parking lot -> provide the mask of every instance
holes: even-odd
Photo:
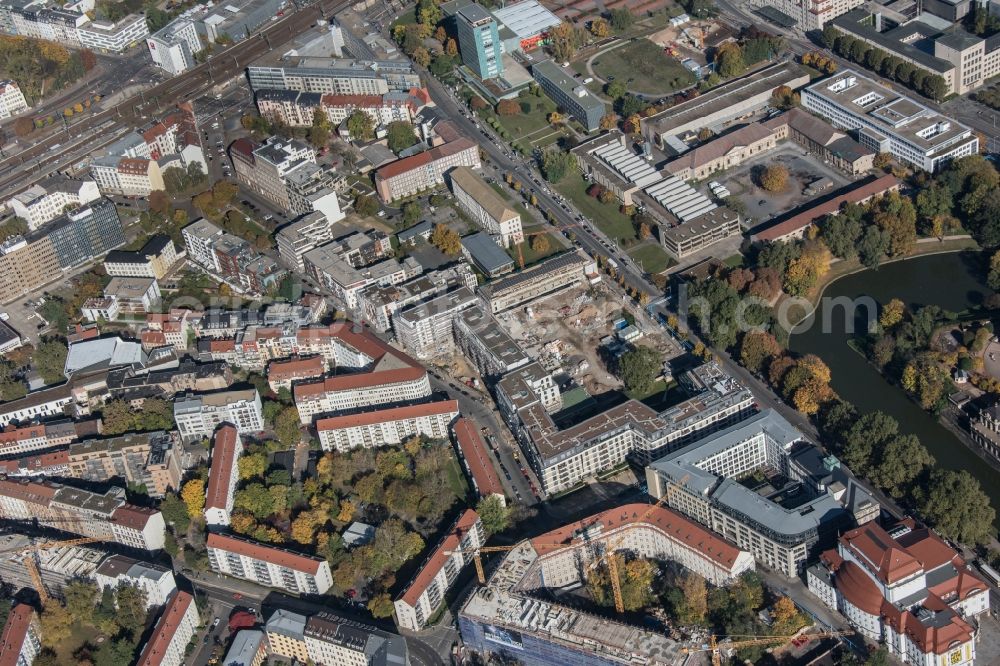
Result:
[[[735,196],[741,197],[746,206],[750,226],[769,221],[774,217],[798,207],[818,196],[827,194],[852,182],[850,177],[791,142],[785,142],[773,150],[711,179],[721,183]],[[757,169],[774,164],[784,165],[790,171],[788,185],[783,192],[767,192],[753,182],[753,175]],[[807,194],[805,190],[809,184],[823,177],[829,178],[833,185],[823,193]]]

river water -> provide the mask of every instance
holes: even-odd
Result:
[[[845,309],[832,307],[826,322],[821,306],[811,319],[803,323],[789,341],[791,350],[798,353],[813,353],[822,358],[832,370],[832,387],[841,397],[854,404],[861,413],[880,410],[899,420],[901,431],[917,435],[941,467],[968,471],[976,477],[996,508],[1000,510],[1000,473],[984,461],[952,433],[905,395],[902,389],[887,382],[860,354],[849,348]],[[868,270],[838,279],[827,287],[823,299],[842,297],[853,298],[869,296],[882,304],[899,297],[910,309],[931,304],[957,312],[980,304],[989,291],[981,282],[982,260],[980,253],[963,252],[924,256],[884,265],[874,271]],[[860,318],[855,329],[863,335]],[[861,318],[866,314],[864,308],[857,308]]]

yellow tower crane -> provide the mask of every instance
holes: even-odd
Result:
[[[602,560],[607,562],[616,611],[620,614],[624,612],[624,604],[622,595],[620,575],[617,564],[617,560],[613,556],[625,540],[627,533],[622,533],[617,537],[608,541],[605,545],[602,554],[591,564],[592,568],[598,566]],[[685,475],[679,482],[669,482],[663,493],[656,503],[652,504],[643,515],[639,518],[638,522],[643,522],[657,509],[665,505],[673,493],[688,480],[689,475]]]
[[[91,537],[82,537],[73,539],[37,542],[29,546],[4,552],[17,555],[22,553],[21,558],[39,596],[40,601],[43,606],[47,604],[50,598],[42,580],[37,561],[39,551],[60,547],[70,547],[105,541],[105,538]]]

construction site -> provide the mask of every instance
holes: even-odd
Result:
[[[575,287],[525,307],[513,309],[497,315],[498,320],[508,333],[530,357],[536,358],[545,369],[557,376],[564,375],[592,395],[597,395],[622,388],[622,382],[607,370],[598,350],[609,336],[624,343],[624,336],[630,337],[629,343],[655,348],[665,360],[681,355],[682,349],[658,330],[651,334],[644,335],[635,327],[628,324],[633,315],[622,308],[621,302],[605,288],[599,285],[595,287]],[[623,320],[627,325],[617,330],[616,325],[620,327]]]

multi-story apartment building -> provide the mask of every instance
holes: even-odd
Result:
[[[91,21],[77,28],[80,45],[85,48],[106,53],[122,53],[143,40],[149,35],[148,27],[145,15],[141,14],[130,14],[115,22],[105,21]]]
[[[179,17],[149,37],[146,42],[153,63],[173,75],[177,75],[195,66],[194,54],[202,50],[203,46],[194,22],[189,17]]]
[[[334,223],[321,212],[316,211],[306,214],[301,218],[279,230],[275,237],[279,258],[284,265],[300,273],[306,272],[303,258],[306,253],[333,240],[334,236]]]
[[[550,398],[544,402],[535,392],[534,386],[547,386],[547,382],[535,380],[518,382],[516,390],[504,391],[506,398],[499,402],[505,419],[522,444],[545,492],[551,494],[571,487],[583,479],[630,459],[646,463],[699,437],[742,420],[754,411],[754,396],[737,381],[727,375],[713,362],[694,369],[680,378],[690,398],[660,413],[636,401],[629,401],[567,428],[560,429],[547,411],[560,403]]]
[[[187,391],[206,392],[227,388],[233,384],[232,372],[224,362],[199,363],[189,360],[182,360],[177,363],[176,367],[168,367],[161,370],[142,369],[141,372],[130,366],[111,370],[107,373],[106,385],[110,397],[129,401],[138,406],[148,397],[160,397],[169,399],[178,393]]]
[[[598,275],[596,263],[589,257],[579,252],[568,252],[550,258],[526,269],[498,280],[493,281],[480,288],[480,295],[492,313],[499,313],[551,294],[574,285],[588,282]]]
[[[479,516],[474,509],[468,509],[459,517],[446,536],[438,545],[404,591],[394,602],[396,623],[401,627],[414,631],[421,630],[443,601],[445,594],[454,582],[461,570],[485,542],[485,533]]]
[[[470,266],[464,262],[452,266],[434,271],[429,271],[411,281],[396,285],[372,285],[361,290],[357,295],[358,307],[362,321],[380,332],[386,332],[392,329],[392,316],[397,310],[432,298],[441,293],[461,287],[473,290],[477,287],[477,280]]]
[[[667,509],[651,509],[645,504],[627,504],[517,544],[493,571],[487,585],[476,587],[463,602],[458,614],[458,625],[464,644],[482,654],[513,653],[529,664],[585,664],[589,665],[677,663],[685,661],[684,646],[655,629],[578,610],[532,591],[578,586],[593,559],[604,552],[612,539],[640,557],[674,561],[720,587],[736,580],[739,575],[754,568],[753,556],[699,525]],[[551,547],[554,542],[567,545]]]
[[[772,12],[776,10],[792,21],[795,26],[805,32],[822,30],[827,23],[857,7],[863,4],[863,0],[808,0],[801,2],[794,0],[778,0],[774,2],[767,0],[751,0],[750,6],[757,8],[771,8],[763,10]]]
[[[224,233],[222,229],[203,218],[199,218],[183,229],[182,234],[187,255],[189,259],[212,272],[217,273],[222,269],[215,251],[215,243],[220,240]]]
[[[273,655],[305,664],[310,658],[305,639],[305,631],[307,616],[284,609],[277,609],[268,617],[265,627],[265,631],[272,656]]]
[[[458,42],[463,64],[480,78],[485,80],[502,76],[504,71],[502,62],[503,44],[499,36],[498,21],[483,6],[470,2],[456,12],[456,19]]]
[[[493,316],[479,307],[471,307],[458,313],[453,321],[455,341],[461,351],[476,367],[484,378],[497,378],[530,363],[530,359],[517,342],[504,330]]]
[[[979,153],[979,140],[972,130],[952,119],[942,116],[922,105],[851,70],[845,70],[805,88],[802,92],[802,108],[827,118],[834,126],[858,132],[860,143],[879,153],[888,153],[900,161],[932,173],[953,159]]]
[[[21,427],[9,427],[0,432],[0,456],[10,456],[47,448],[51,446],[43,425],[29,425]]]
[[[410,663],[406,642],[401,636],[393,634],[337,616],[331,613],[322,612],[311,616],[305,624],[304,635],[309,659],[318,666],[390,666]]]
[[[267,656],[267,645],[264,633],[256,629],[241,629],[235,634],[221,664],[239,664],[243,666],[261,666]]]
[[[324,593],[333,585],[329,563],[324,559],[309,557],[271,546],[262,545],[246,539],[215,533],[208,533],[206,545],[210,563],[213,571],[254,582],[261,585],[283,589],[291,593],[319,595]]]
[[[61,175],[57,175],[34,184],[26,190],[8,200],[8,205],[14,214],[26,221],[29,230],[33,230],[63,214],[68,206],[74,208],[96,201],[101,197],[96,182],[88,180],[73,180]]]
[[[335,185],[337,177],[331,170],[317,165],[313,149],[300,141],[272,137],[264,145],[258,145],[247,139],[237,139],[230,148],[230,154],[238,180],[246,187],[290,213],[301,216],[314,211],[322,212],[330,222],[337,222],[345,216],[340,208]]]
[[[144,158],[134,158],[115,155],[110,155],[94,159],[90,164],[89,173],[103,194],[143,197],[149,196],[154,190],[165,190],[163,178],[159,165],[155,160]]]
[[[455,317],[463,310],[478,306],[478,299],[471,290],[463,286],[406,309],[396,310],[392,317],[393,327],[398,341],[408,351],[420,359],[427,359],[446,351],[454,347],[453,324]]]
[[[463,166],[475,169],[481,168],[478,145],[466,137],[462,136],[415,155],[398,160],[377,169],[375,175],[376,190],[383,202],[387,203],[404,197],[410,196],[444,183],[444,175],[453,168]]]
[[[499,246],[508,247],[521,243],[524,239],[520,214],[476,174],[466,167],[458,167],[451,170],[448,174],[453,193],[460,204],[472,217],[474,221],[497,241]]]
[[[78,29],[90,20],[84,13],[56,7],[49,8],[41,4],[29,6],[15,7],[10,10],[12,33],[18,35],[30,38],[47,40],[75,47],[80,45]]]
[[[293,58],[287,67],[251,66],[247,68],[248,79],[253,90],[270,89],[342,95],[383,95],[391,91],[404,92],[423,87],[420,78],[408,60],[378,60],[374,61],[311,57],[302,57],[297,60]]]
[[[600,124],[600,120],[607,111],[604,102],[581,83],[569,75],[566,70],[551,60],[545,60],[531,65],[531,74],[546,93],[560,106],[564,108],[589,131],[596,130]]]
[[[204,511],[206,524],[211,527],[226,526],[230,525],[230,519],[239,472],[237,462],[243,450],[241,438],[235,426],[225,422],[214,434],[212,444],[208,483]]]
[[[165,606],[177,588],[175,579],[171,570],[158,564],[143,562],[121,555],[115,554],[107,557],[94,571],[93,577],[100,590],[107,587],[115,589],[122,584],[138,587],[146,593],[146,609]]]
[[[11,80],[0,81],[0,119],[8,118],[28,109],[29,107],[17,83]]]
[[[395,121],[411,122],[415,114],[426,103],[421,93],[399,92],[390,92],[383,94],[325,94],[287,90],[262,89],[255,92],[256,104],[261,115],[273,121],[279,121],[294,127],[311,126],[317,110],[333,124],[338,126],[356,111],[361,111],[370,117],[376,126],[383,126]]]
[[[158,619],[149,639],[145,645],[135,666],[182,666],[185,662],[188,644],[198,629],[200,621],[194,598],[186,592],[177,589]]]
[[[841,531],[878,518],[879,504],[833,457],[826,457],[776,412],[767,410],[731,427],[708,435],[655,461],[647,467],[647,480],[653,497],[661,497],[673,488],[667,505],[704,524],[752,553],[758,562],[789,577],[798,576],[807,561],[815,555],[817,548],[829,546]],[[769,498],[736,480],[764,468],[786,475],[794,500],[775,493]]]
[[[731,209],[723,206],[714,208],[677,226],[666,228],[661,225],[661,244],[668,253],[678,260],[682,260],[723,240],[739,235],[742,231],[740,215]]]
[[[114,204],[105,198],[73,211],[66,213],[24,236],[13,236],[0,245],[0,302],[8,302],[29,293],[50,282],[61,279],[65,271],[86,263],[125,243],[125,234]]]
[[[176,397],[174,404],[174,416],[178,431],[183,441],[210,437],[219,425],[226,423],[233,424],[240,435],[253,435],[264,429],[261,399],[256,389],[227,391],[204,394],[189,394]]]
[[[432,402],[371,410],[339,416],[318,419],[315,424],[319,440],[324,450],[348,451],[358,448],[371,448],[401,444],[409,438],[418,435],[435,439],[442,439],[448,436],[450,424],[459,416],[458,402],[453,400],[443,400]]]
[[[362,366],[359,371],[348,374],[338,374],[316,382],[301,383],[295,386],[293,393],[302,424],[310,424],[318,415],[331,415],[346,411],[393,403],[402,403],[420,400],[429,396],[431,392],[427,371],[415,361],[394,349],[381,353],[376,363],[370,367]]]
[[[0,634],[0,664],[7,666],[31,666],[41,651],[40,632],[40,626],[37,615],[33,607],[25,603],[18,602],[10,609],[7,619]]]
[[[358,297],[361,291],[371,285],[392,285],[402,283],[414,278],[423,272],[423,266],[413,257],[407,256],[401,261],[393,258],[361,267],[354,267],[346,257],[341,244],[334,242],[313,249],[303,255],[303,261],[307,275],[331,292],[344,308],[353,311],[359,307]]]
[[[155,235],[138,251],[112,251],[104,259],[105,272],[110,276],[115,277],[146,277],[161,280],[176,261],[178,257],[176,247],[169,236],[159,234]]]
[[[12,520],[30,521],[37,520],[39,524],[144,550],[158,550],[163,547],[165,524],[160,512],[127,504],[124,499],[124,490],[115,487],[103,495],[72,487],[52,483],[23,480],[16,481],[0,479],[0,517]]]
[[[267,369],[267,379],[271,390],[277,392],[283,388],[290,390],[295,383],[305,380],[320,378],[327,372],[327,365],[325,359],[321,356],[314,356],[306,358],[292,358],[285,360],[277,360],[269,363]]]
[[[66,454],[66,476],[94,482],[105,482],[119,477],[132,484],[144,485],[151,496],[162,497],[169,490],[179,490],[182,472],[180,462],[181,453],[168,433],[159,431],[150,433],[130,433],[107,439],[89,439],[81,442],[70,444],[62,449]]]
[[[494,466],[487,452],[486,445],[475,423],[470,418],[460,417],[452,424],[453,440],[469,479],[480,498],[494,496],[498,498],[502,504],[506,505],[505,493]]]
[[[891,655],[902,663],[923,666],[949,665],[970,666],[976,662],[976,647],[979,624],[976,619],[990,609],[990,587],[967,564],[964,558],[932,531],[908,518],[886,530],[873,521],[845,533],[837,540],[836,548],[823,553],[819,562],[807,570],[807,587],[829,607],[842,613],[859,633],[868,639],[882,643]]]

